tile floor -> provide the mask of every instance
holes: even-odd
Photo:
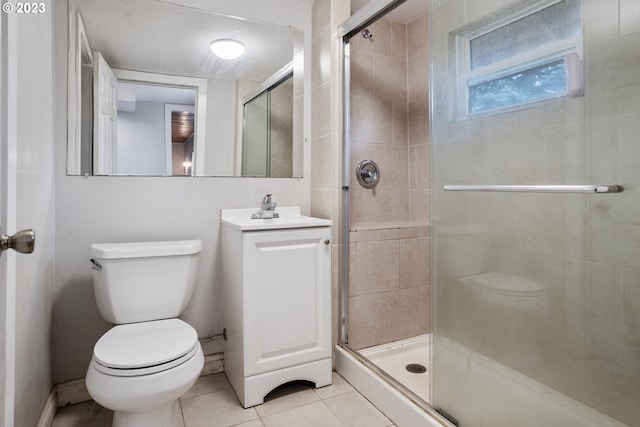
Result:
[[[200,377],[194,386],[180,400],[185,427],[335,427],[347,426],[358,427],[382,427],[393,426],[392,422],[388,419],[339,375],[334,372],[332,385],[317,389],[307,383],[292,383],[279,388],[268,395],[264,404],[248,409],[242,408],[225,375],[221,373]],[[112,412],[91,401],[60,408],[53,421],[53,427],[94,427],[111,426]]]

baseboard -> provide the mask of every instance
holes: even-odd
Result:
[[[75,404],[91,400],[91,397],[87,391],[84,378],[81,379],[58,384],[55,387],[57,394],[57,406],[61,407],[72,404]]]
[[[50,393],[46,401],[38,421],[35,427],[51,427],[54,419],[57,408],[57,397],[55,387]]]
[[[216,354],[205,355],[205,360],[203,369],[200,375],[202,376],[216,373],[220,373],[224,372],[224,362],[223,358],[225,354],[221,352]]]
[[[84,379],[76,380],[58,384],[55,387],[55,392],[57,392],[57,406],[60,407],[92,400],[86,388],[85,381]],[[224,372],[224,366],[223,353],[214,353],[216,354],[205,355],[204,367],[203,368],[200,375],[201,376]]]

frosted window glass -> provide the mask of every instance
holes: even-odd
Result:
[[[477,84],[469,87],[470,113],[478,113],[559,96],[566,94],[566,70],[564,60],[557,60],[543,65]]]
[[[470,40],[471,69],[489,65],[544,46],[558,40],[565,40],[580,34],[581,30],[580,0],[565,0]]]

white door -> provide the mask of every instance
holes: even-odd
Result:
[[[1,153],[0,172],[0,224],[3,230],[13,231],[16,224],[16,148],[15,140],[16,134],[16,72],[15,61],[10,61],[17,53],[15,30],[15,15],[2,13],[0,17],[0,85],[0,138]],[[15,254],[11,250],[0,257],[0,424],[7,426],[13,425],[14,390],[15,322],[14,310],[15,304],[16,267]]]
[[[43,213],[33,201],[41,198],[29,197],[43,188],[34,185],[34,170],[29,168],[36,163],[23,161],[39,149],[40,138],[31,138],[31,133],[24,130],[34,129],[32,117],[19,116],[20,107],[25,99],[41,101],[40,108],[52,113],[46,100],[52,99],[39,91],[42,86],[19,73],[18,63],[25,64],[23,47],[41,41],[47,29],[38,28],[41,21],[24,19],[17,14],[1,13],[0,18],[0,200],[0,225],[2,229],[2,247],[14,244],[6,240],[4,234],[15,234],[22,221],[30,222]],[[22,422],[15,422],[16,414],[16,331],[19,320],[16,310],[18,285],[28,284],[25,280],[37,266],[31,261],[21,262],[13,249],[0,253],[0,425],[11,426]],[[43,121],[38,109],[35,114],[39,121],[38,135],[47,134],[50,138],[50,122]],[[34,36],[25,43],[25,33]],[[33,243],[36,237],[23,235]],[[26,95],[24,87],[29,87],[32,91]],[[21,144],[16,141],[26,135]],[[41,52],[29,52],[35,56]],[[46,176],[43,180],[51,182]],[[18,242],[25,243],[21,237]],[[24,196],[19,200],[18,195]]]
[[[117,79],[107,62],[99,52],[94,52],[94,148],[93,171],[94,175],[111,175],[117,173],[117,95]]]

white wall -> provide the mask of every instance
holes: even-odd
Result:
[[[309,179],[192,178],[176,177],[93,177],[65,176],[66,145],[66,98],[61,95],[55,99],[56,123],[56,267],[53,314],[53,382],[62,382],[84,377],[91,357],[93,345],[110,326],[101,319],[96,307],[92,291],[88,250],[91,243],[123,241],[198,238],[203,241],[202,259],[194,297],[183,318],[196,328],[201,338],[223,332],[222,314],[219,233],[219,213],[222,208],[245,207],[257,207],[264,194],[272,193],[280,206],[301,205],[303,212],[309,212],[310,194]],[[57,10],[56,15],[56,87],[62,95],[66,93],[66,11]],[[278,1],[296,6],[279,16],[288,16],[292,23],[310,23],[310,4],[296,0]],[[240,17],[266,2],[259,0],[237,2],[224,2],[227,12]],[[204,351],[220,351],[221,343],[215,342]],[[305,175],[310,175],[308,164],[309,155],[305,154],[307,160]],[[58,2],[56,8],[65,9],[64,2]]]
[[[30,255],[17,255],[17,277],[15,319],[16,323],[15,374],[15,426],[31,426],[36,424],[52,385],[50,355],[50,340],[54,270],[54,148],[52,108],[53,103],[52,15],[52,1],[44,1],[47,13],[17,18],[17,57],[14,65],[17,69],[17,92],[18,96],[16,116],[17,124],[17,207],[16,230],[7,230],[12,233],[21,229],[32,228],[36,230],[36,250]]]
[[[236,113],[238,101],[236,91],[236,81],[217,79],[209,79],[207,86],[207,123],[205,161],[204,174],[208,176],[234,176],[235,133],[237,117]]]
[[[166,175],[165,113],[165,104],[154,102],[136,102],[135,111],[130,112],[118,111],[117,134],[117,174],[122,175]]]

